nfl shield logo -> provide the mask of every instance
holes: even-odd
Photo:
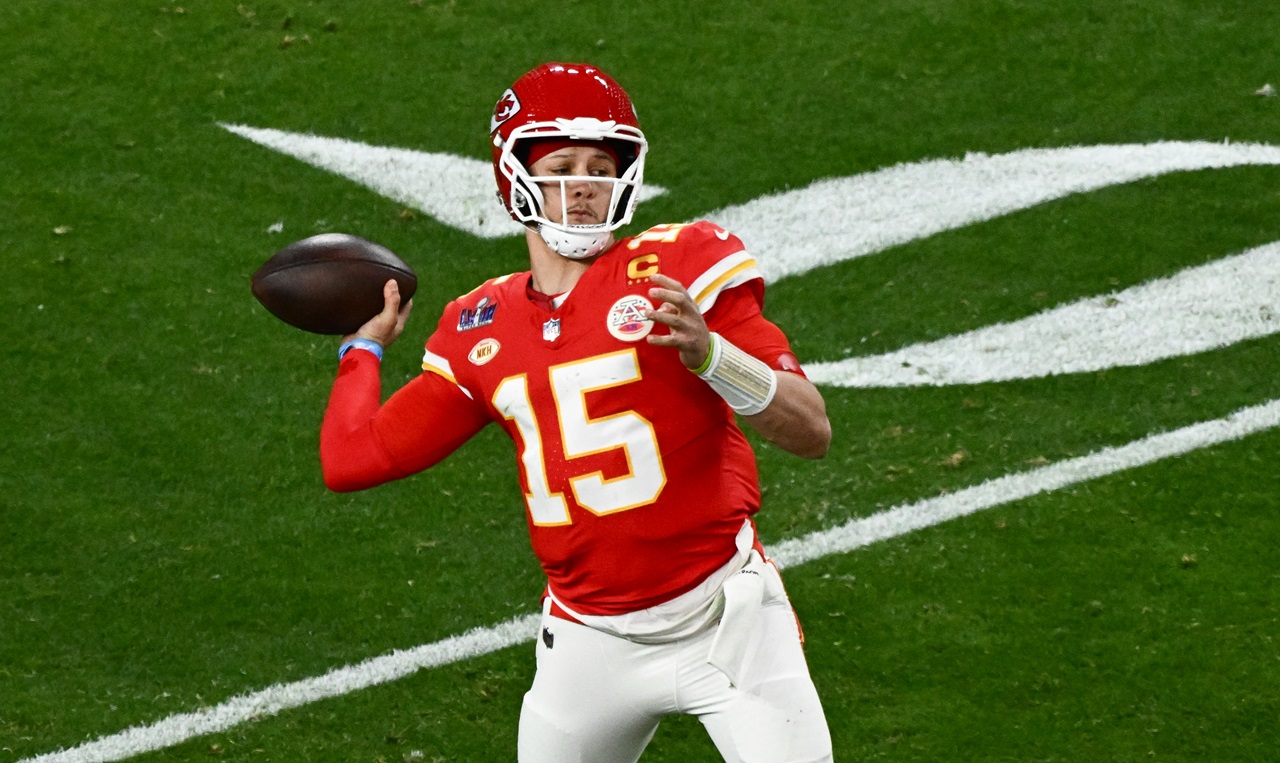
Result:
[[[560,318],[554,318],[545,322],[543,326],[543,340],[550,342],[556,340],[560,334]]]

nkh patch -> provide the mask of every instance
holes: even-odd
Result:
[[[493,323],[498,305],[494,302],[490,302],[489,297],[483,297],[474,308],[465,308],[461,311],[457,328],[459,332],[465,331],[488,325]]]
[[[629,295],[621,298],[610,308],[606,320],[609,332],[617,339],[628,342],[636,342],[647,336],[653,328],[653,322],[646,317],[646,312],[654,309],[652,303],[642,295]]]
[[[489,337],[481,340],[473,347],[468,356],[468,360],[474,365],[479,366],[486,364],[494,358],[500,349],[501,345],[496,339]]]

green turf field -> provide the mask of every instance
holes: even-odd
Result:
[[[361,494],[333,495],[322,487],[316,453],[319,423],[335,364],[336,340],[299,333],[272,319],[249,295],[248,277],[276,248],[313,233],[345,230],[383,243],[408,260],[423,281],[408,332],[383,363],[388,390],[417,372],[421,346],[445,302],[494,275],[525,268],[518,239],[478,237],[354,182],[227,132],[227,123],[484,160],[492,104],[516,76],[545,60],[591,60],[630,90],[652,147],[645,177],[667,192],[639,208],[633,232],[904,163],[1042,148],[1187,142],[1280,144],[1280,98],[1255,93],[1280,81],[1280,8],[1261,0],[849,1],[564,3],[374,0],[368,2],[8,0],[0,8],[0,262],[0,304],[9,320],[0,395],[0,763],[71,749],[66,761],[100,760],[77,745],[534,612],[542,581],[528,545],[510,444],[492,427],[432,472]],[[1266,426],[1252,435],[1008,503],[785,571],[840,761],[1276,761],[1280,746],[1280,431]],[[1025,319],[1043,311],[1132,289],[1280,241],[1280,165],[1251,164],[1161,175],[1049,200],[773,282],[767,309],[806,363],[874,355]],[[830,455],[816,464],[758,447],[766,501],[758,523],[767,546],[1010,474],[1033,470],[1280,399],[1280,337],[1266,331],[1216,349],[1062,375],[936,386],[823,387],[836,434]],[[533,671],[532,644],[522,644],[172,742],[131,760],[512,761],[518,708]],[[695,719],[666,721],[643,761],[714,761],[715,753]],[[1278,319],[1253,305],[1254,324]]]

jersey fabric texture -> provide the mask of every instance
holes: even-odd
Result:
[[[512,437],[532,545],[556,597],[578,613],[607,616],[643,610],[689,591],[735,556],[735,535],[760,506],[755,458],[727,403],[681,363],[676,349],[651,345],[644,338],[667,328],[644,319],[652,273],[662,273],[685,285],[711,329],[775,369],[800,373],[784,334],[762,316],[764,285],[755,262],[736,237],[707,222],[657,227],[617,243],[597,258],[558,307],[531,299],[530,272],[498,277],[448,304],[425,349],[422,374],[379,406],[378,360],[370,353],[354,349],[342,359],[322,431],[321,454],[330,488],[359,489],[414,473],[439,461],[492,421]]]

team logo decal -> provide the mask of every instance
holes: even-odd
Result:
[[[474,346],[468,355],[469,361],[477,366],[481,366],[492,360],[496,355],[500,349],[500,344],[497,340],[490,337],[482,340]]]
[[[514,116],[520,111],[521,107],[519,100],[513,90],[507,89],[497,103],[491,120],[490,131],[492,133],[502,124]]]
[[[653,322],[646,317],[645,312],[653,309],[653,305],[642,295],[629,295],[621,298],[610,308],[607,317],[607,326],[610,333],[617,339],[628,342],[638,341],[648,335],[653,327]]]
[[[493,323],[498,304],[490,301],[489,297],[483,297],[474,308],[465,308],[461,311],[457,328],[459,332],[465,331],[488,325]]]

